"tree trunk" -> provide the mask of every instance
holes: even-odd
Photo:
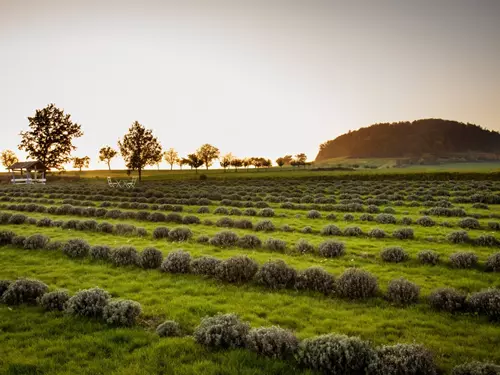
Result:
[[[171,172],[173,169],[173,164],[169,164],[171,165]]]
[[[195,168],[196,174],[198,173],[198,168]]]
[[[110,165],[110,161],[107,162],[109,171],[111,171]]]
[[[140,166],[138,169],[139,178],[139,182],[141,182],[142,178],[142,170]]]

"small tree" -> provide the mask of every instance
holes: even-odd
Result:
[[[264,159],[262,164],[263,164],[264,167],[268,168],[272,166],[272,161],[269,159]]]
[[[226,172],[226,168],[230,166],[232,161],[234,158],[232,154],[230,153],[228,153],[221,158],[220,163],[221,167],[223,167],[224,171],[225,172]]]
[[[99,157],[100,161],[105,161],[108,166],[108,169],[111,170],[110,166],[110,162],[118,153],[118,152],[109,146],[105,146],[100,149],[99,153]]]
[[[305,166],[306,164],[307,157],[306,154],[302,153],[295,155],[295,161],[297,166]]]
[[[243,166],[247,169],[248,172],[248,168],[251,164],[252,166],[252,162],[251,158],[244,158],[242,162]]]
[[[183,165],[190,165],[190,160],[187,158],[180,158],[179,163],[180,169],[182,170]]]
[[[180,158],[179,160],[178,152],[174,150],[176,149],[170,148],[164,154],[164,158],[167,163],[170,164],[172,171],[174,163],[175,164],[180,163]]]
[[[238,158],[233,158],[233,160],[231,162],[231,167],[232,165],[235,169],[235,172],[237,172],[238,168],[242,166],[243,164],[243,160]]]
[[[293,159],[292,155],[285,155],[283,158],[285,166],[286,165],[290,165]]]
[[[89,166],[90,158],[87,156],[79,158],[80,157],[74,157],[73,160],[73,168],[78,168],[81,173],[82,168],[89,168]]]
[[[197,150],[197,154],[198,158],[202,160],[206,167],[207,170],[209,168],[208,167],[212,165],[213,160],[218,158],[220,154],[220,153],[219,149],[209,144],[204,144]]]
[[[15,154],[12,150],[6,150],[2,152],[0,156],[2,164],[8,169],[10,166],[18,162],[19,160]]]
[[[119,145],[120,151],[128,169],[133,170],[138,169],[139,181],[141,181],[142,171],[146,165],[156,165],[162,157],[162,148],[157,138],[153,136],[152,130],[146,128],[136,121],[135,121],[121,141],[119,141]]]
[[[62,165],[71,161],[70,153],[77,148],[72,144],[73,138],[77,138],[82,136],[81,126],[72,122],[69,114],[65,114],[63,110],[58,109],[54,104],[50,104],[41,110],[36,110],[34,117],[28,117],[30,130],[28,131],[21,131],[21,142],[18,146],[20,150],[26,151],[31,159],[40,161],[49,169],[53,168],[62,169]]]
[[[190,167],[195,169],[197,174],[197,169],[204,164],[204,162],[203,160],[199,158],[197,154],[189,154],[188,157],[188,163],[190,166]]]
[[[277,165],[281,168],[285,165],[285,159],[282,157],[280,157],[275,160],[275,161]]]

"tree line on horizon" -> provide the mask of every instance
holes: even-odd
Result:
[[[180,169],[186,165],[198,172],[198,168],[205,166],[207,170],[217,158],[224,171],[232,166],[236,171],[242,167],[268,168],[272,166],[272,160],[262,157],[255,157],[239,158],[229,153],[221,156],[218,148],[209,144],[204,144],[194,152],[184,157],[180,157],[177,151],[173,148],[164,151],[159,141],[153,134],[152,130],[146,128],[136,120],[125,135],[118,141],[118,151],[107,144],[99,150],[98,159],[106,164],[111,171],[111,162],[119,153],[124,160],[128,171],[138,171],[139,181],[142,176],[142,170],[147,166],[159,165],[162,160],[166,161],[172,170],[174,165],[179,165]],[[81,170],[90,166],[90,156],[72,157],[70,153],[76,149],[72,140],[84,136],[80,125],[71,121],[71,116],[51,103],[44,108],[36,110],[34,117],[28,117],[30,130],[20,132],[21,140],[18,149],[27,152],[29,158],[40,161],[49,169],[64,170],[63,164],[73,162],[73,168]],[[288,155],[277,158],[275,162],[280,167],[287,165],[298,167],[308,165],[307,157],[303,152],[294,156]],[[1,162],[7,168],[19,161],[13,150],[4,150],[0,155]]]

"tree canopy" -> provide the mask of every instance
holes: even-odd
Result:
[[[187,164],[191,166],[190,167],[195,169],[197,174],[197,169],[204,164],[204,161],[198,156],[199,155],[195,153],[193,154],[189,154],[187,160]]]
[[[109,146],[105,146],[100,149],[99,153],[99,157],[100,161],[106,162],[107,166],[108,164],[108,169],[111,170],[110,165],[111,160],[118,154],[118,152]]]
[[[167,163],[170,164],[170,168],[171,170],[173,169],[173,165],[177,164],[180,161],[178,153],[174,148],[169,148],[164,154],[164,158]]]
[[[119,143],[120,152],[129,170],[138,170],[139,178],[140,182],[142,178],[142,171],[146,165],[156,165],[162,158],[162,148],[157,138],[153,136],[152,130],[146,128],[138,122],[135,121]]]
[[[197,151],[197,153],[198,157],[202,160],[206,167],[207,170],[209,168],[208,167],[212,165],[213,160],[218,158],[220,154],[220,152],[218,148],[209,144],[203,144]]]
[[[74,157],[73,160],[73,166],[74,168],[78,168],[81,173],[82,168],[87,168],[89,167],[90,157],[86,156],[82,157]]]
[[[349,132],[320,145],[320,150],[315,161],[320,161],[337,157],[356,157],[360,158],[379,157],[419,157],[426,154],[431,154],[437,156],[455,153],[476,152],[496,153],[500,151],[500,133],[484,129],[479,126],[472,124],[440,119],[424,119],[411,122],[381,123]]]
[[[7,168],[14,164],[18,162],[19,160],[15,154],[12,150],[5,150],[0,154],[1,162],[5,168]]]
[[[21,142],[18,146],[20,150],[26,151],[29,157],[34,160],[39,160],[48,168],[63,169],[63,164],[68,163],[72,160],[70,155],[76,148],[72,143],[73,139],[83,136],[81,126],[71,121],[71,116],[55,106],[55,104],[50,104],[42,109],[37,109],[33,117],[28,117],[30,130],[21,132]]]

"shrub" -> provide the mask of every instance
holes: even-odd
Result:
[[[335,225],[331,224],[330,225],[326,225],[321,231],[321,235],[330,236],[337,236],[342,234],[341,230]]]
[[[387,298],[391,301],[398,304],[402,305],[406,305],[419,302],[418,301],[420,290],[419,286],[403,278],[391,280],[388,286],[387,294]]]
[[[317,266],[313,266],[299,272],[296,279],[296,285],[295,285],[297,289],[309,290],[313,291],[320,292],[326,295],[333,294],[335,286],[335,282],[334,277],[322,268]]]
[[[338,218],[337,217],[335,214],[331,213],[332,214],[328,214],[326,217],[327,220],[331,220],[334,221]]]
[[[191,256],[190,253],[183,250],[175,250],[177,251],[170,252],[165,259],[161,265],[161,269],[163,272],[178,273],[189,273],[190,269]]]
[[[227,208],[223,207],[218,207],[214,210],[214,214],[221,215],[227,215],[229,214],[229,210]]]
[[[294,230],[291,226],[287,224],[283,224],[280,228],[281,231],[286,232],[293,232]]]
[[[63,311],[65,307],[66,302],[68,301],[70,297],[67,291],[63,290],[57,290],[52,292],[44,294],[43,296],[38,299],[38,304],[48,311]]]
[[[140,265],[140,258],[138,253],[135,247],[129,246],[122,246],[112,250],[110,255],[110,259],[112,263],[116,266],[121,266]]]
[[[46,217],[43,218],[37,221],[36,225],[39,227],[51,227],[52,225],[52,220],[50,218]]]
[[[257,215],[257,211],[254,209],[252,208],[248,208],[243,211],[243,215],[248,216],[255,216]]]
[[[322,217],[320,216],[322,216],[320,212],[316,210],[311,210],[307,213],[306,217],[310,219],[317,219]]]
[[[282,260],[272,260],[265,263],[258,271],[255,276],[256,281],[260,284],[272,289],[278,289],[291,287],[295,284],[297,273],[294,269],[290,267]]]
[[[246,256],[236,256],[225,260],[219,263],[216,268],[216,277],[220,280],[233,283],[241,283],[250,281],[254,276],[258,269],[258,265],[255,261],[251,259]]]
[[[205,206],[201,206],[197,211],[197,213],[202,214],[210,213],[210,209],[209,208]]]
[[[64,245],[62,250],[64,254],[71,258],[81,258],[85,257],[89,254],[90,250],[90,246],[85,240],[81,239],[69,239]]]
[[[201,235],[197,237],[196,241],[201,244],[204,244],[209,243],[210,237],[206,235]]]
[[[408,260],[409,259],[409,255],[405,250],[400,247],[390,247],[383,249],[381,252],[381,256],[382,260],[386,262],[397,263],[403,262]]]
[[[300,239],[296,242],[295,247],[295,251],[296,251],[301,254],[312,253],[314,253],[315,249],[314,245],[310,244],[307,240],[303,239]]]
[[[78,220],[67,220],[69,221],[65,221],[62,226],[63,229],[76,229],[79,222]]]
[[[252,229],[253,227],[253,225],[251,221],[246,219],[241,219],[239,220],[235,220],[234,222],[234,226],[235,228],[244,229]]]
[[[104,260],[106,261],[110,259],[111,252],[111,248],[108,246],[102,245],[98,245],[96,246],[92,246],[90,249],[90,255],[91,259],[96,260]]]
[[[412,218],[408,217],[403,217],[401,220],[401,224],[408,226],[412,224],[413,222]]]
[[[180,242],[189,240],[193,235],[192,231],[188,228],[184,227],[178,227],[171,230],[170,230],[168,235],[170,240],[173,241]]]
[[[48,286],[44,283],[38,280],[32,279],[18,279],[10,284],[1,297],[2,302],[8,305],[19,305],[24,303],[29,304],[36,304],[38,298],[44,295],[48,290]]]
[[[318,251],[321,256],[329,258],[337,257],[341,256],[345,254],[345,245],[344,243],[331,240],[328,240],[321,243],[318,248]]]
[[[79,221],[76,226],[77,231],[78,230],[87,231],[93,231],[97,230],[98,226],[98,225],[97,221],[93,220],[87,220],[83,221]]]
[[[364,270],[353,268],[349,268],[337,279],[337,290],[340,296],[351,299],[360,299],[373,297],[377,294],[378,288],[376,277]]]
[[[158,239],[167,238],[170,230],[166,227],[156,227],[153,231],[153,233],[152,234],[154,239]]]
[[[452,375],[496,375],[500,374],[500,366],[490,363],[478,362],[477,361],[473,362],[467,363],[454,367],[452,371]]]
[[[379,238],[384,238],[386,235],[385,231],[382,230],[378,228],[373,228],[368,234],[369,237],[374,238],[381,239]]]
[[[412,228],[400,228],[393,231],[393,237],[398,239],[400,240],[413,239],[414,237],[414,232]]]
[[[24,242],[24,249],[31,250],[40,249],[44,249],[49,242],[49,238],[47,236],[40,234],[35,234],[26,238]]]
[[[0,233],[0,246],[11,244],[13,239],[16,235],[15,233],[9,230],[1,230]]]
[[[106,323],[113,325],[127,326],[131,326],[135,323],[137,318],[142,312],[141,306],[138,302],[129,300],[112,300],[103,308],[103,317]]]
[[[228,217],[223,217],[216,221],[216,226],[221,227],[225,227],[230,228],[234,226],[234,220]]]
[[[313,231],[312,227],[308,226],[303,227],[300,231],[300,232],[305,234],[309,234],[313,233]]]
[[[245,322],[240,321],[237,315],[233,314],[219,314],[212,317],[207,317],[203,318],[199,326],[195,329],[194,336],[197,343],[206,346],[216,348],[234,348],[243,347],[249,330],[249,324]]]
[[[168,222],[178,223],[182,223],[183,220],[182,215],[176,212],[172,212],[165,216],[165,221]]]
[[[381,224],[395,224],[397,223],[397,219],[393,215],[384,213],[383,213],[376,215],[375,221]]]
[[[454,232],[453,232],[448,235],[448,239],[451,243],[456,244],[465,243],[470,241],[470,239],[467,232],[465,231],[456,231]]]
[[[307,339],[300,344],[297,357],[299,363],[306,367],[311,368],[325,374],[350,375],[363,374],[374,358],[374,351],[367,342],[363,341],[357,337],[349,337],[345,335],[333,334],[329,334]]]
[[[268,238],[264,243],[264,247],[269,250],[273,251],[284,252],[286,249],[287,245],[286,241],[279,239],[272,238]]]
[[[27,218],[27,216],[23,214],[12,214],[14,215],[10,216],[8,223],[11,224],[18,225],[23,224],[26,222]]]
[[[10,280],[0,280],[0,302],[2,296],[11,284],[13,282]]]
[[[345,236],[356,237],[361,236],[363,235],[363,231],[359,227],[355,226],[351,227],[347,227],[345,228],[343,233]]]
[[[497,252],[497,253],[490,255],[487,260],[486,265],[486,269],[487,271],[500,272],[500,252]]]
[[[437,252],[430,250],[421,250],[417,255],[417,257],[420,263],[430,265],[434,265],[438,264],[440,256]]]
[[[275,227],[272,221],[268,220],[263,220],[258,222],[257,222],[254,229],[256,230],[254,231],[261,231],[270,232],[275,230]]]
[[[463,219],[462,219],[458,222],[458,226],[464,229],[478,229],[480,228],[480,224],[478,220],[474,218],[468,217]]]
[[[148,214],[148,216],[143,219],[146,219],[152,222],[162,222],[166,221],[166,215],[160,212],[153,212],[155,213]]]
[[[397,212],[391,207],[387,207],[382,211],[386,214],[394,214]]]
[[[257,236],[249,234],[247,234],[239,238],[237,243],[239,247],[252,249],[255,248],[259,248],[263,245],[261,241]]]
[[[354,221],[355,218],[354,217],[352,214],[345,214],[343,217],[345,221]]]
[[[221,260],[210,256],[203,256],[203,257],[192,259],[190,265],[190,269],[192,273],[200,275],[212,276],[216,276],[216,270],[217,266],[221,263]]]
[[[149,234],[148,233],[146,229],[142,227],[138,227],[136,232],[137,236],[141,237],[145,237]]]
[[[167,320],[161,324],[156,328],[156,333],[161,337],[174,337],[181,336],[182,334],[180,326],[177,322],[171,320]]]
[[[68,314],[81,316],[98,318],[102,316],[104,308],[107,305],[111,295],[106,291],[97,287],[89,289],[82,290],[68,300],[65,310]]]
[[[37,223],[37,222],[36,218],[28,217],[27,218],[25,222],[26,223],[32,225],[36,225]]]
[[[148,269],[158,269],[161,265],[163,260],[163,256],[162,252],[157,249],[153,247],[146,247],[142,252],[139,257],[140,257],[140,264],[143,268]]]
[[[366,207],[366,211],[369,213],[373,214],[378,213],[380,212],[380,208],[378,206],[374,205],[369,205]]]
[[[436,225],[436,223],[431,217],[427,216],[423,216],[416,220],[416,224],[417,224],[424,227],[432,227]]]
[[[209,241],[210,244],[214,246],[223,247],[228,247],[233,246],[237,244],[239,238],[237,234],[231,231],[223,231],[215,234]]]
[[[25,236],[20,235],[18,236],[14,236],[12,239],[12,245],[18,247],[24,247],[24,245],[26,238]]]
[[[128,224],[124,224],[120,223],[115,225],[115,233],[118,235],[131,235],[135,234],[136,230],[136,228],[134,225]]]
[[[471,310],[475,312],[489,317],[490,320],[495,321],[500,320],[500,289],[488,289],[483,291],[472,294],[469,299],[469,303]]]
[[[466,309],[467,305],[466,300],[466,296],[453,288],[441,288],[433,291],[429,296],[429,303],[431,307],[437,310],[441,310],[446,311],[452,313],[463,311]]]
[[[250,330],[246,338],[246,346],[251,350],[261,355],[277,359],[293,358],[298,348],[298,340],[295,335],[291,332],[282,328],[273,326],[274,327],[263,327]]]
[[[485,234],[481,235],[474,241],[476,245],[483,246],[492,247],[497,246],[499,242],[494,236],[488,234]]]
[[[232,208],[230,211],[230,215],[235,216],[241,216],[242,214],[241,210],[240,210],[236,208]]]
[[[494,230],[500,230],[500,222],[488,222],[488,225],[489,229]]]
[[[97,229],[99,232],[106,233],[113,233],[114,229],[114,225],[107,222],[101,222],[100,224],[99,222]]]
[[[471,252],[458,252],[451,254],[449,258],[452,266],[452,267],[457,268],[471,268],[477,265],[478,259],[477,255],[475,253]]]
[[[377,358],[370,367],[370,373],[374,375],[419,375],[423,374],[430,375],[434,375],[438,372],[431,353],[421,345],[411,344],[397,344],[392,346],[383,346],[377,349]]]
[[[271,208],[263,208],[263,209],[259,211],[258,215],[262,217],[271,217],[275,216],[275,213],[273,209]]]

